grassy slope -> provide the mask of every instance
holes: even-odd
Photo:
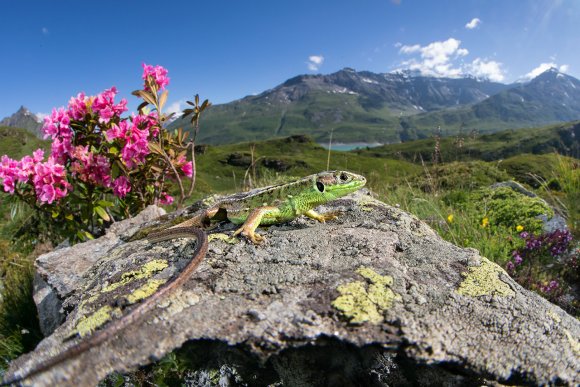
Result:
[[[440,143],[442,157],[444,162],[480,159],[486,161],[497,160],[525,153],[541,154],[555,151],[575,157],[580,157],[580,120],[575,122],[553,125],[540,128],[528,128],[516,130],[508,130],[492,134],[470,137],[468,133],[463,136],[463,146],[459,147],[457,143],[457,137],[447,137],[441,138]],[[431,160],[435,144],[435,138],[426,139],[396,144],[392,144],[370,149],[355,151],[361,155],[403,159],[412,161]]]
[[[0,155],[7,155],[12,158],[18,159],[27,154],[32,155],[32,152],[38,148],[49,149],[49,142],[38,139],[35,135],[24,129],[10,127],[0,126]]]
[[[321,171],[326,169],[328,151],[307,138],[299,137],[299,141],[293,138],[276,139],[255,143],[254,154],[254,159],[258,161],[257,173],[261,179],[269,177],[275,179],[276,172],[260,165],[263,160],[277,160],[292,166],[282,174],[288,176],[302,176]],[[251,153],[252,143],[241,143],[231,145],[209,146],[205,152],[197,157],[198,170],[197,197],[209,193],[240,190],[242,186],[247,166],[234,166],[226,163],[228,156],[238,152],[251,161]],[[406,161],[384,159],[378,160],[376,158],[341,152],[331,152],[330,169],[346,169],[364,174],[368,177],[371,187],[375,182],[388,183],[394,183],[407,176],[414,176],[422,172],[422,168]]]

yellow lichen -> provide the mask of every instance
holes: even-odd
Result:
[[[168,261],[159,259],[157,260],[153,260],[143,265],[139,270],[131,271],[122,274],[121,279],[117,282],[111,284],[103,288],[101,292],[108,292],[112,291],[133,281],[144,278],[149,278],[154,274],[163,270],[168,267]]]
[[[456,291],[460,295],[475,297],[487,295],[508,296],[514,296],[515,292],[511,289],[509,285],[504,282],[500,279],[500,274],[508,275],[501,267],[485,258],[486,257],[482,257],[480,266],[469,268],[468,272],[462,274],[465,278]]]
[[[208,236],[208,241],[219,240],[223,241],[229,244],[235,244],[239,242],[239,239],[235,238],[236,237],[231,237],[224,233],[213,233]]]
[[[120,312],[120,308],[114,308],[108,305],[107,305],[100,308],[89,316],[81,317],[77,323],[73,334],[78,334],[83,337],[89,334],[112,319],[112,314]]]
[[[561,321],[560,317],[558,316],[554,310],[549,310],[547,313],[547,314],[551,319],[557,323],[560,323]]]
[[[383,321],[383,315],[384,311],[392,306],[394,301],[402,299],[399,295],[392,291],[390,287],[393,283],[393,278],[390,276],[382,276],[369,268],[361,267],[355,271],[370,282],[367,288],[367,282],[356,281],[338,286],[337,290],[341,295],[332,302],[332,306],[339,310],[352,324],[360,324],[367,322],[378,324]]]
[[[563,330],[568,340],[573,351],[576,355],[580,355],[580,342],[572,336],[572,334],[566,329]]]
[[[156,292],[159,287],[168,280],[162,279],[152,279],[140,287],[136,289],[130,294],[126,297],[129,304],[132,304],[143,299],[148,297]]]

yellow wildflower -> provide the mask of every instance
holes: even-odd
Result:
[[[524,229],[525,228],[521,225],[517,225],[516,227],[516,231],[518,232],[522,232]]]
[[[489,225],[489,221],[488,217],[485,217],[482,219],[481,226],[485,228],[486,227]]]
[[[447,218],[447,221],[450,223],[452,223],[454,218],[454,215],[453,214],[449,214]]]

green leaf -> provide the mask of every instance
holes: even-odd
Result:
[[[97,202],[99,206],[104,207],[110,207],[114,206],[114,203],[110,201],[104,200],[100,200]]]
[[[110,218],[108,214],[102,207],[98,206],[96,207],[94,207],[94,212],[104,220],[108,222],[109,220],[110,222]]]
[[[51,215],[53,219],[58,217],[60,213],[58,212],[60,211],[54,210],[53,209]]]

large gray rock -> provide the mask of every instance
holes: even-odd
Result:
[[[281,382],[285,385],[452,385],[496,382],[523,384],[580,384],[580,323],[558,307],[515,283],[502,269],[471,249],[462,249],[442,240],[427,225],[404,212],[360,194],[325,206],[324,210],[343,210],[342,217],[322,225],[305,218],[260,231],[268,240],[259,246],[227,237],[234,226],[227,224],[213,231],[208,255],[187,285],[162,302],[145,318],[110,340],[27,381],[36,385],[92,385],[113,371],[126,372],[151,362],[184,345],[181,356],[188,356],[198,368],[188,373],[183,383],[205,385],[230,383],[260,385]],[[83,334],[125,313],[136,299],[153,291],[157,285],[179,271],[190,257],[195,242],[183,238],[153,245],[145,240],[121,242],[86,270],[63,306],[70,311],[65,322],[31,352],[12,362],[8,375],[22,373],[73,344],[65,339],[78,332]],[[56,283],[67,267],[72,271],[81,265],[63,249],[58,272],[43,271],[47,284]]]

